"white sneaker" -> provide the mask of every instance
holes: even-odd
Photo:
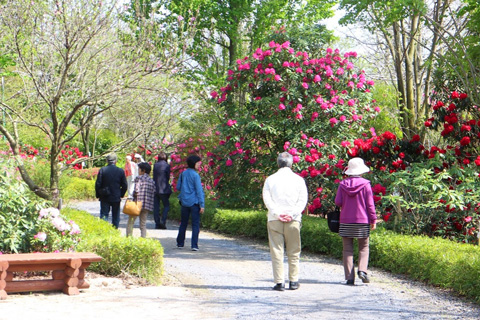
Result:
[[[199,248],[192,248],[192,251],[199,251]]]

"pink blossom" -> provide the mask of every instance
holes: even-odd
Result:
[[[227,122],[227,126],[231,127],[237,123],[237,121],[235,120],[229,119]]]
[[[295,156],[297,153],[297,149],[295,148],[291,148],[288,152],[293,156]]]
[[[215,98],[213,99],[217,98],[218,94],[216,91],[212,91],[210,94],[212,98]]]
[[[281,76],[277,74],[277,75],[274,76],[274,80],[276,81],[280,81],[281,80]]]
[[[284,67],[289,67],[290,65],[290,63],[286,61],[284,61],[282,65]]]
[[[280,103],[278,107],[279,110],[285,110],[285,108],[286,108],[284,104]]]
[[[344,73],[344,69],[342,68],[338,68],[336,72],[337,75],[343,75]]]
[[[303,88],[308,89],[309,87],[307,83],[303,82],[302,84]]]
[[[288,141],[284,143],[284,149],[285,151],[288,150],[289,146],[290,146],[290,142]]]
[[[314,80],[315,84],[316,82],[320,82],[321,80],[321,79],[320,75],[315,75]]]
[[[44,242],[46,240],[47,236],[47,234],[43,232],[38,232],[34,237],[34,239],[36,239],[42,242]]]
[[[339,119],[341,122],[345,122],[346,120],[346,116],[342,115],[342,117],[341,115]]]
[[[226,162],[226,166],[232,166],[233,165],[233,161],[230,159],[229,158]]]
[[[338,120],[335,118],[331,118],[329,121],[332,126],[336,124],[337,122],[338,124]]]
[[[353,99],[349,99],[351,100],[348,100],[347,104],[350,106],[354,106],[355,104],[355,100]]]
[[[300,157],[295,155],[294,157],[293,155],[293,163],[299,163],[300,161]]]
[[[348,147],[352,144],[348,141],[342,141],[341,144],[343,147]]]
[[[378,106],[373,109],[377,112],[380,112],[381,111],[379,107]]]

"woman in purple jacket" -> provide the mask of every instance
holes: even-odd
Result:
[[[342,238],[343,244],[343,261],[346,285],[354,285],[355,277],[353,255],[353,239],[357,237],[359,250],[358,273],[358,277],[365,283],[369,283],[369,278],[367,272],[369,253],[369,240],[370,230],[376,229],[376,214],[372,189],[369,180],[362,178],[361,175],[370,171],[364,163],[363,159],[357,157],[351,159],[345,172],[348,177],[343,180],[339,185],[335,200],[335,204],[341,208],[339,233]]]

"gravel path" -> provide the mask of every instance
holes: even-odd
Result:
[[[0,304],[0,319],[26,319],[34,317],[40,319],[97,319],[114,316],[116,320],[127,319],[302,319],[480,319],[480,307],[455,297],[449,293],[374,269],[370,271],[372,282],[368,284],[359,283],[353,287],[344,285],[343,270],[340,261],[322,256],[302,254],[300,277],[300,290],[279,292],[270,289],[273,285],[271,265],[267,244],[243,239],[235,239],[201,230],[198,253],[188,250],[190,234],[187,230],[186,248],[177,249],[175,241],[179,223],[169,221],[167,230],[153,230],[154,221],[148,220],[148,237],[160,239],[165,251],[165,283],[161,286],[141,286],[132,281],[87,274],[91,287],[77,296],[69,296],[59,293],[12,294]],[[71,205],[98,216],[99,202],[79,202]],[[126,216],[122,215],[121,228],[125,235]],[[138,221],[133,236],[139,236]]]

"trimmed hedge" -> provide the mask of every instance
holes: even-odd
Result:
[[[414,279],[423,281],[430,284],[453,290],[458,293],[480,303],[480,247],[469,244],[462,244],[439,238],[431,238],[419,236],[402,235],[379,228],[372,232],[370,239],[370,265],[395,273],[407,275]],[[218,209],[214,201],[207,201],[205,213],[202,217],[202,226],[208,229],[235,235],[240,235],[264,240],[268,238],[266,225],[267,220],[265,211]],[[342,241],[340,236],[329,231],[326,219],[304,215],[301,228],[302,250],[329,255],[338,258],[342,258]],[[171,201],[171,207],[170,218],[180,219],[180,209],[177,201]]]
[[[121,274],[126,273],[140,277],[153,284],[160,284],[163,272],[163,247],[159,241],[152,239],[125,237],[109,223],[97,217],[92,216],[86,212],[68,208],[61,210],[68,218],[73,220],[79,225],[82,232],[82,239],[76,251],[93,252],[103,257],[102,261],[92,264],[89,268],[89,270],[112,276],[116,276]]]

